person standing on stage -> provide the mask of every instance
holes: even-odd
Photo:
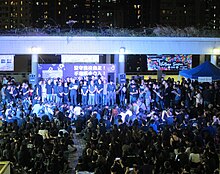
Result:
[[[107,89],[108,85],[106,80],[104,80],[103,83],[103,106],[106,106],[108,101],[107,98]]]
[[[91,79],[90,84],[88,88],[89,92],[89,97],[88,104],[94,106],[95,104],[95,95],[97,87],[95,85],[93,79],[92,81]]]
[[[41,84],[42,94],[42,102],[44,102],[47,96],[47,94],[46,91],[47,93],[46,88],[46,83],[44,79],[43,79]]]
[[[41,101],[42,97],[42,85],[41,87],[42,81],[40,80],[36,86],[36,94],[40,99]]]
[[[61,80],[58,81],[57,94],[57,98],[58,96],[57,100],[58,98],[57,104],[61,105],[63,101],[62,102],[63,98],[64,90],[63,85]]]
[[[109,106],[113,106],[115,104],[116,92],[115,94],[116,90],[116,86],[113,82],[113,80],[110,80],[110,82],[107,87],[108,97],[108,104]]]
[[[102,102],[103,98],[103,84],[101,80],[102,79],[98,79],[97,90],[97,103],[100,107],[102,105],[103,101]]]
[[[85,79],[81,88],[82,103],[82,106],[85,106],[89,103],[87,102],[88,96],[88,87],[87,82]]]
[[[46,85],[46,98],[48,102],[52,102],[53,99],[52,98],[53,86],[51,80],[52,79],[48,79]]]
[[[124,107],[126,103],[125,98],[126,100],[126,91],[127,91],[126,87],[126,83],[121,83],[118,91],[117,91],[119,95],[119,100],[121,108],[123,105]]]
[[[129,89],[130,95],[130,104],[136,102],[138,97],[138,88],[137,84],[136,84],[134,79],[132,79]]]
[[[77,93],[78,85],[73,77],[72,79],[71,77],[71,81],[70,79],[71,83],[69,85],[70,97],[70,101],[72,105],[76,106],[77,104]]]
[[[66,81],[64,82],[63,93],[63,101],[66,105],[69,101],[69,91],[68,82]]]
[[[53,82],[52,86],[53,84],[53,90],[52,94],[53,98],[53,100],[56,104],[58,101],[58,97],[57,96],[58,90],[57,92],[58,89],[57,80],[58,79],[54,78]]]

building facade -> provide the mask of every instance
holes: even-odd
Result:
[[[180,28],[193,26],[219,30],[220,28],[220,0],[0,0],[0,29],[10,29],[30,27],[37,27],[41,28],[54,27],[54,26],[68,29],[69,28],[94,28],[96,29],[101,27],[128,28],[133,28],[154,27],[157,25],[163,25],[167,26],[180,27]]]
[[[1,0],[0,3],[0,29],[6,30],[11,29],[20,28],[24,28],[31,25],[31,13],[30,15],[31,7],[31,2],[28,0]]]

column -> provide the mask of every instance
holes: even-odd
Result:
[[[199,62],[199,64],[201,64],[205,62],[205,55],[200,55]]]
[[[119,62],[118,60],[119,64],[118,68],[119,67],[118,71],[119,69],[118,74],[125,73],[125,55],[123,54],[119,54],[119,60],[118,58]]]
[[[116,74],[126,73],[125,72],[125,55],[123,54],[115,54],[114,57],[114,63],[116,66]]]
[[[116,54],[114,56],[114,62],[116,69],[116,77],[118,75],[119,71],[119,56],[120,55]]]
[[[38,79],[38,54],[32,54],[31,61],[31,74],[35,75],[35,83],[37,83]]]
[[[106,54],[106,64],[111,64],[111,55],[110,54]]]
[[[217,55],[211,55],[210,62],[216,66],[217,64]]]

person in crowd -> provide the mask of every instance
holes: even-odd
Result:
[[[68,168],[68,163],[69,153],[76,150],[73,143],[73,127],[86,144],[76,168],[79,172],[89,171],[89,172],[110,174],[111,173],[188,173],[216,173],[219,168],[219,156],[218,158],[220,127],[220,109],[217,103],[214,103],[211,98],[209,105],[204,108],[204,100],[202,106],[196,107],[196,101],[197,89],[199,89],[201,94],[208,89],[210,84],[196,82],[187,80],[182,83],[174,82],[171,78],[160,82],[147,83],[151,94],[151,98],[155,99],[157,94],[153,90],[157,90],[163,97],[166,101],[165,95],[160,92],[165,90],[165,81],[172,87],[172,92],[178,86],[181,90],[180,106],[176,107],[170,104],[169,108],[163,108],[159,105],[151,108],[150,113],[141,107],[140,99],[130,104],[123,106],[111,103],[107,106],[81,106],[69,105],[65,103],[61,104],[43,101],[37,96],[25,100],[32,100],[33,105],[23,103],[22,96],[18,96],[16,102],[12,99],[1,103],[0,108],[1,137],[0,150],[0,160],[10,160],[12,166],[13,173],[19,173],[15,170],[20,170],[20,173],[65,173]],[[192,103],[194,98],[195,105],[185,106],[186,94],[184,90],[188,84]],[[17,83],[9,81],[6,87],[9,94],[13,95],[11,87]],[[217,89],[220,84],[211,83]],[[216,101],[215,95],[213,100]]]
[[[177,84],[173,86],[173,91],[172,89],[171,93],[174,94],[174,101],[173,106],[177,108],[180,106],[181,98],[181,94],[182,96],[181,90],[179,86],[179,84],[178,86]]]
[[[143,80],[142,78],[141,83],[139,87],[139,98],[143,98],[145,101],[145,91],[146,85],[144,79]]]
[[[151,103],[152,99],[151,92],[148,86],[146,86],[145,89],[145,99],[144,97],[145,101],[146,109],[149,114],[151,110]]]
[[[7,85],[5,84],[4,83],[1,89],[1,100],[3,104],[6,104],[6,89]]]

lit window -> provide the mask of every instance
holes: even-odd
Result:
[[[90,20],[86,20],[86,23],[90,23]]]
[[[134,9],[138,8],[136,6],[136,5],[134,5]]]
[[[216,29],[216,26],[213,26],[213,29]]]
[[[58,2],[58,5],[61,5],[61,2]]]
[[[162,10],[162,13],[165,14],[166,12],[166,10]]]
[[[188,13],[186,12],[188,11],[184,11],[184,14]]]
[[[216,6],[212,7],[215,9],[216,9]]]
[[[5,4],[7,5],[8,4],[6,0]]]
[[[20,5],[23,5],[23,1],[19,2],[22,4]]]
[[[216,14],[212,15],[215,17],[216,17]]]
[[[39,5],[39,2],[36,2],[36,5]]]
[[[13,28],[12,24],[11,27],[12,28]]]
[[[137,5],[138,10],[140,7],[140,5]]]
[[[112,27],[113,26],[111,22],[110,27]]]
[[[5,25],[5,29],[9,28],[7,26],[7,25]]]
[[[214,23],[216,23],[216,20],[213,20]]]
[[[71,17],[73,16],[69,16],[69,19],[73,18]]]
[[[22,11],[23,9],[24,8],[19,9]]]
[[[109,13],[105,14],[108,16],[109,16]]]
[[[61,11],[58,11],[58,14],[61,14]]]
[[[23,14],[21,12],[20,16],[23,17]]]

